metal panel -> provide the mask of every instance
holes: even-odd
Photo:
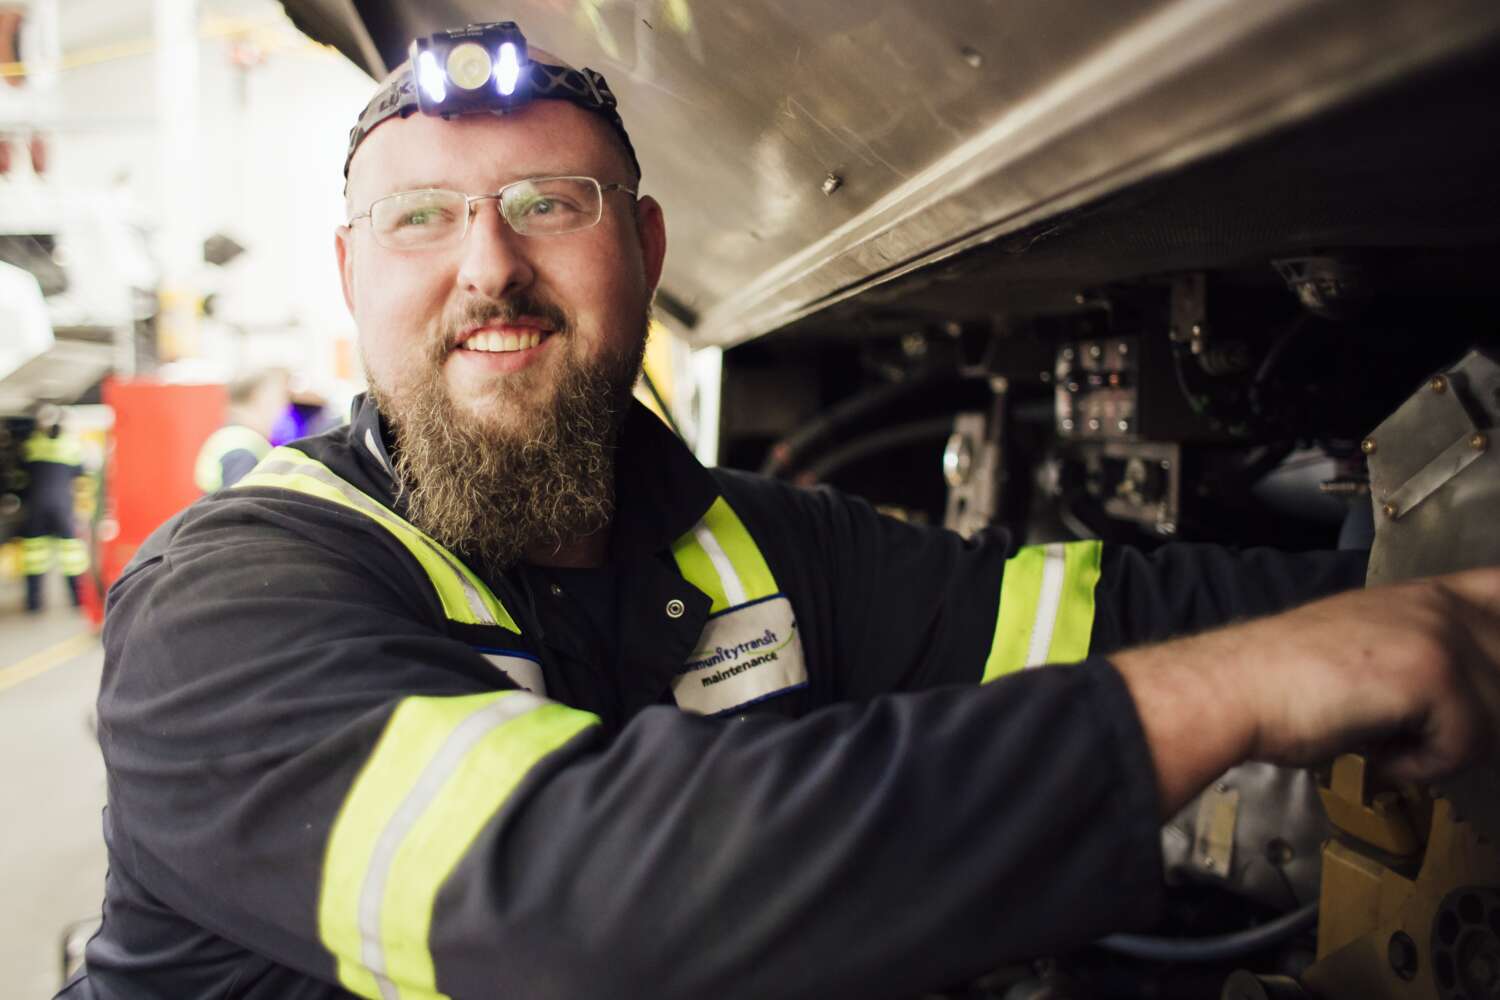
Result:
[[[474,20],[514,17],[535,44],[607,74],[645,167],[645,185],[666,207],[670,247],[662,291],[690,325],[694,345],[730,345],[773,330],[853,293],[1298,120],[1405,74],[1500,37],[1500,4],[1481,0],[978,0],[939,4],[924,0],[808,4],[799,0],[534,0],[498,8],[481,0],[448,0],[436,3],[360,4],[377,47],[393,59],[413,34]],[[285,0],[289,9],[335,6],[347,0]]]

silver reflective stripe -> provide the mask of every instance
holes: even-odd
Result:
[[[693,528],[693,535],[709,558],[719,575],[728,607],[733,608],[746,602],[745,591],[737,571],[712,532],[701,522]]]
[[[1044,546],[1044,560],[1036,615],[1030,637],[1025,667],[1032,667],[1045,664],[1048,659],[1057,620],[1065,577],[1066,562],[1065,547],[1063,543],[1053,543]]]
[[[394,478],[394,473],[378,446],[372,430],[367,428],[364,440],[364,442],[368,450],[379,463],[386,473]]]
[[[361,892],[359,911],[359,926],[362,939],[362,960],[378,982],[383,1000],[400,1000],[397,988],[385,975],[387,966],[380,930],[381,911],[391,867],[402,843],[469,752],[493,730],[549,702],[521,690],[503,697],[477,710],[458,725],[431,760],[382,832],[373,852]]]
[[[451,569],[464,594],[467,605],[479,622],[491,625],[498,624],[477,591],[464,575],[451,553],[422,536],[390,511],[318,464],[305,465],[292,461],[283,460],[263,464],[255,471],[273,474],[299,474],[306,475],[334,488],[348,501],[369,516],[383,522],[394,522],[411,529],[415,537]]]

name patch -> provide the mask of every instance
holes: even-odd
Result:
[[[545,682],[540,663],[532,658],[512,652],[478,649],[479,653],[516,685],[541,697],[546,697]]]
[[[680,709],[698,714],[713,715],[728,712],[757,701],[807,685],[807,675],[800,635],[790,601],[781,595],[726,610],[707,620],[697,645],[673,682],[674,695]]]

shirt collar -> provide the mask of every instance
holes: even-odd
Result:
[[[694,527],[719,495],[713,476],[699,463],[685,443],[642,403],[633,400],[624,422],[616,450],[616,514],[612,527],[611,562],[629,561],[661,551]],[[353,399],[349,441],[371,478],[386,487],[392,497],[396,492],[389,429],[369,394],[360,394]]]

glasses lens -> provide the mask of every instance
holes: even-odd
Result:
[[[373,202],[370,213],[373,235],[381,245],[395,249],[419,249],[455,242],[462,237],[467,219],[467,203],[463,193],[443,190],[423,190],[394,194]]]
[[[519,233],[527,235],[550,235],[569,232],[595,225],[601,217],[601,195],[598,183],[591,178],[581,177],[527,179],[508,186],[501,192],[501,210],[508,223]]]

